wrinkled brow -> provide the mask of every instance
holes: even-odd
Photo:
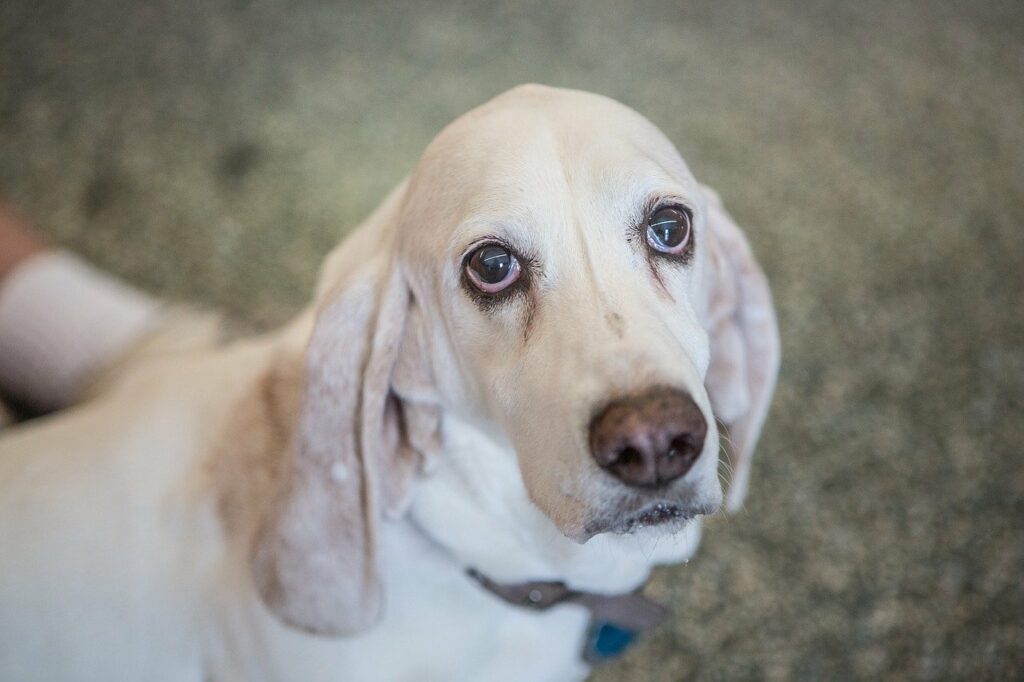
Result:
[[[537,257],[535,241],[532,235],[538,225],[544,224],[545,220],[536,209],[519,205],[509,205],[502,210],[496,210],[492,206],[488,211],[475,214],[461,221],[452,231],[446,251],[450,260],[460,263],[468,252],[476,245],[488,239],[505,243],[522,256]]]

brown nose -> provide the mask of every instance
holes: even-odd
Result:
[[[656,388],[639,396],[621,399],[609,405],[590,423],[590,446],[592,455],[599,465],[627,485],[635,487],[655,487],[676,479],[686,474],[700,455],[708,427],[701,410],[687,394],[671,388]]]

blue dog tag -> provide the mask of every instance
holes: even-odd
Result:
[[[635,642],[636,632],[608,621],[595,622],[591,628],[590,635],[588,639],[588,655],[584,658],[596,662],[606,661],[617,657],[623,653]]]

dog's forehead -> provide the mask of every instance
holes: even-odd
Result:
[[[530,214],[535,218],[582,206],[605,211],[632,207],[640,197],[662,188],[696,185],[694,179],[672,144],[655,126],[631,109],[608,98],[581,92],[536,86],[524,86],[508,92],[457,119],[437,136],[428,148],[413,175],[405,207],[405,223],[416,223],[415,233],[431,234],[430,241],[437,245],[437,230],[450,230],[471,216]]]

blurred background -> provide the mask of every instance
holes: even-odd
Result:
[[[0,4],[0,193],[50,237],[150,291],[227,310],[259,326],[279,322],[308,300],[320,258],[408,172],[432,136],[451,119],[509,87],[530,80],[611,95],[646,115],[674,141],[699,179],[717,188],[748,235],[774,288],[785,348],[779,390],[760,448],[745,512],[709,522],[702,550],[690,565],[660,569],[649,592],[672,603],[675,618],[597,680],[856,680],[1022,679],[1024,663],[1024,4],[1011,2],[672,2],[360,3],[317,0],[105,1],[3,0]]]

